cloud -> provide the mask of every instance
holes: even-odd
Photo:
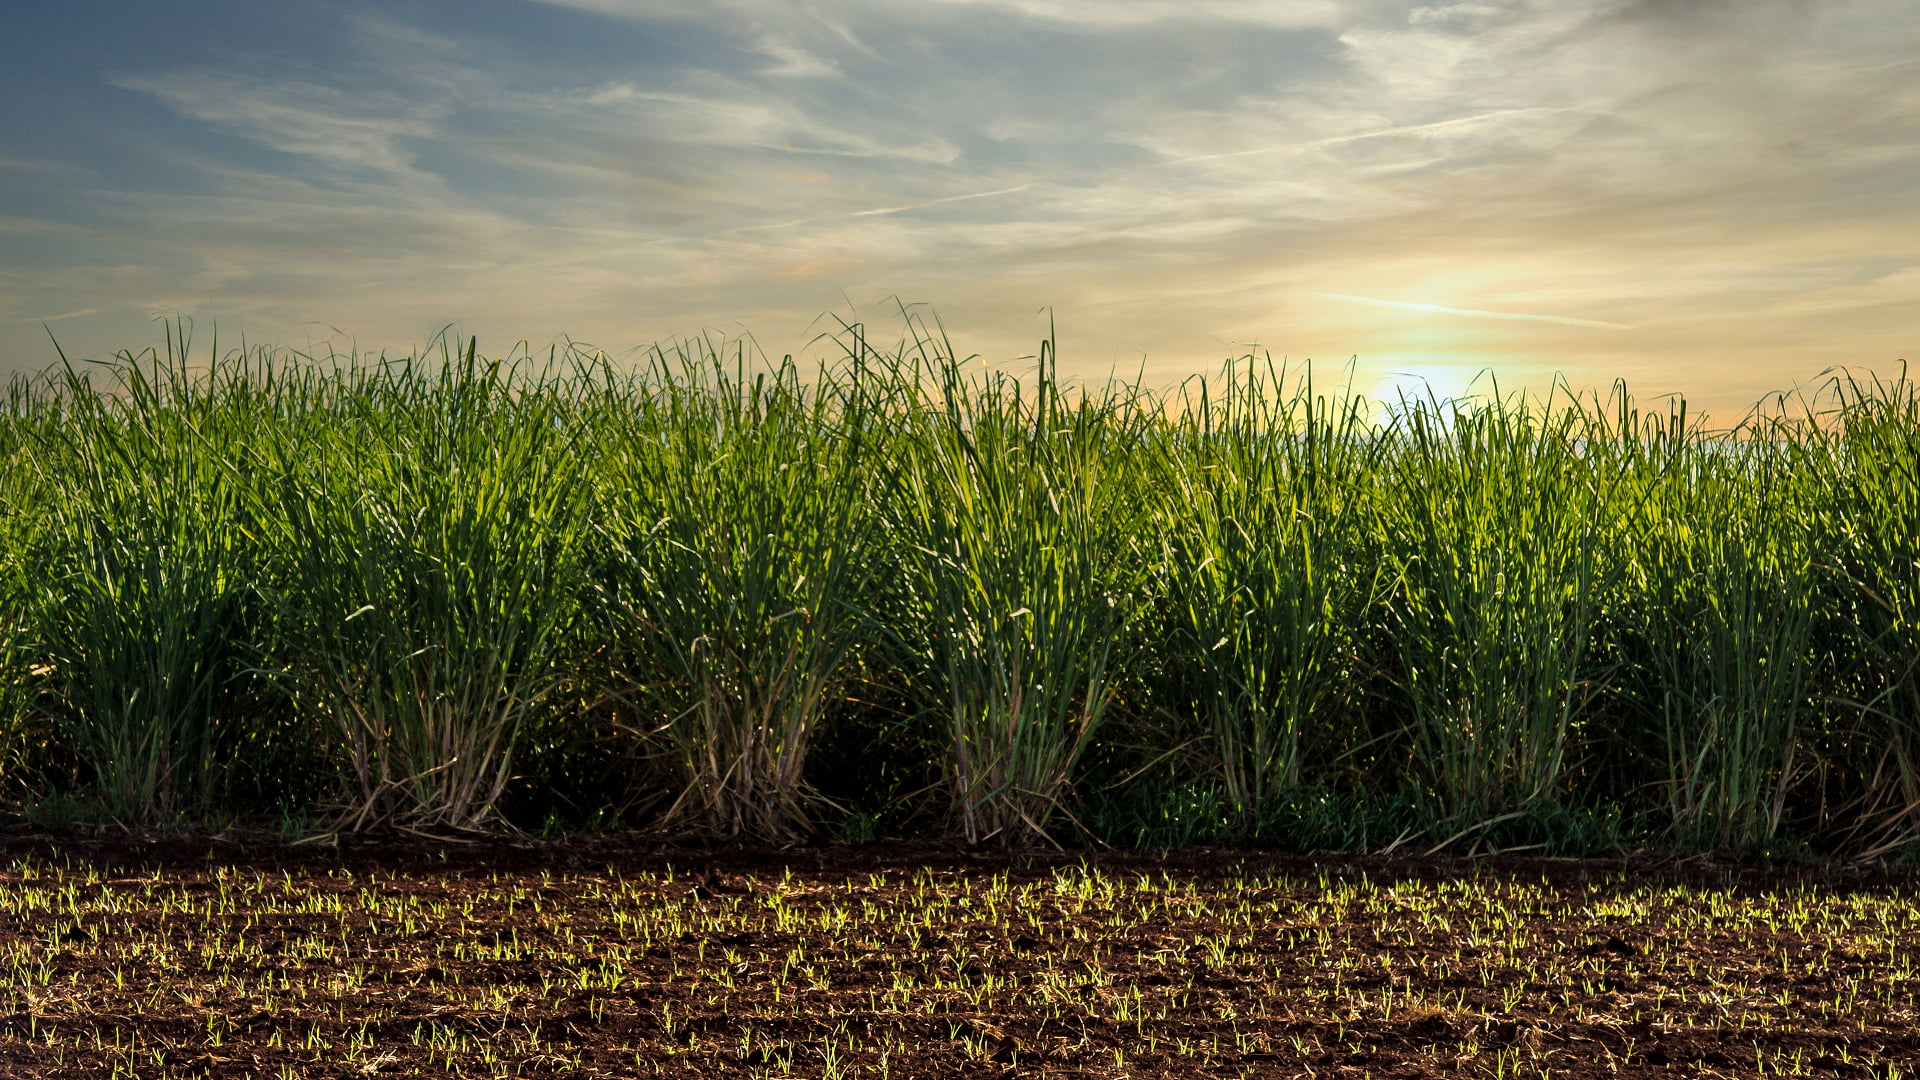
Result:
[[[10,324],[29,323],[48,323],[92,315],[100,313],[107,309],[99,308],[84,308],[62,313],[40,316],[31,316],[4,320]]]
[[[35,218],[11,215],[0,215],[0,233],[10,233],[19,235],[68,236],[80,235],[89,232],[86,228],[74,224]]]
[[[1320,292],[1313,295],[1339,300],[1381,307],[1503,320],[1537,321],[1571,326],[1629,330],[1633,327],[1618,323],[1561,316],[1493,311],[1460,308],[1428,303],[1398,301],[1335,293]]]
[[[93,176],[85,169],[70,163],[0,155],[0,170],[24,174],[35,174],[60,177],[69,180],[92,180]]]
[[[776,62],[760,71],[762,75],[780,77],[818,77],[843,78],[838,64],[773,35],[763,35],[755,41],[754,48]]]
[[[1352,5],[1324,0],[1296,0],[1279,4],[1266,0],[1080,0],[932,0],[947,5],[999,10],[1029,19],[1088,27],[1137,27],[1173,21],[1252,24],[1296,28],[1335,26],[1348,16]]]
[[[703,93],[645,89],[630,82],[611,82],[594,88],[581,97],[586,104],[616,112],[628,132],[683,147],[699,146],[861,158],[891,158],[943,164],[955,160],[957,149],[941,139],[915,135],[894,143],[824,117],[810,114],[784,98],[713,78]],[[591,118],[575,114],[570,119],[575,126],[591,129],[605,127]]]
[[[1295,27],[1334,25],[1357,5],[1330,0],[1289,0],[1285,4],[1266,0],[930,0],[926,6],[1000,12],[1017,18],[1095,28],[1147,26],[1174,21]],[[641,22],[670,18],[706,20],[723,11],[732,20],[816,22],[844,26],[822,11],[857,16],[863,22],[900,19],[909,10],[886,0],[844,0],[822,3],[801,3],[794,0],[538,0],[543,3]]]
[[[404,175],[415,173],[412,155],[399,144],[403,138],[433,136],[440,110],[394,93],[372,93],[302,81],[279,81],[208,72],[185,72],[122,76],[114,81],[117,86],[154,95],[183,115],[278,150],[338,165]]]
[[[730,235],[794,228],[830,220],[841,220],[874,217],[906,213],[961,202],[998,197],[1027,191],[1032,185],[1023,184],[1007,188],[947,196],[904,205],[853,210],[838,214],[826,215],[745,227],[731,231]]]

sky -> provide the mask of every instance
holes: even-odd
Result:
[[[247,345],[408,353],[447,327],[495,355],[573,340],[625,359],[654,342],[749,335],[766,353],[816,355],[843,319],[888,342],[902,333],[900,305],[940,321],[961,353],[1019,371],[1051,331],[1064,373],[1169,384],[1251,353],[1375,394],[1611,385],[1736,412],[1771,391],[1813,386],[1831,368],[1894,375],[1920,342],[1920,10],[1911,0],[1509,0],[1416,4],[1378,0],[184,0],[70,0],[12,10],[0,57],[0,374],[97,357],[162,341],[164,318],[190,318],[197,352]]]

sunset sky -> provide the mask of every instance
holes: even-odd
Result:
[[[1018,368],[1055,320],[1063,370],[1095,379],[1116,372],[1164,384],[1254,349],[1335,374],[1354,361],[1360,388],[1380,394],[1422,378],[1447,395],[1490,367],[1506,388],[1566,378],[1735,409],[1838,365],[1890,373],[1920,350],[1920,5],[1910,0],[1547,0],[1414,4],[1360,0],[514,0],[68,2],[11,9],[0,61],[0,371],[36,370],[56,359],[48,328],[72,357],[97,357],[159,341],[158,315],[190,315],[203,349],[216,322],[222,341],[407,351],[450,323],[494,354],[567,336],[619,355],[674,336],[751,333],[767,352],[799,351],[837,315],[898,335],[894,297],[936,310],[962,352]]]

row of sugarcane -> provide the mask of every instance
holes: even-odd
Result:
[[[332,830],[496,828],[515,788],[552,774],[542,755],[598,761],[597,797],[646,827],[770,841],[817,835],[850,812],[815,783],[826,741],[858,773],[863,745],[829,735],[881,709],[934,781],[914,795],[920,829],[981,844],[1082,836],[1091,797],[1129,782],[1204,790],[1228,837],[1246,837],[1302,789],[1415,794],[1442,838],[1560,807],[1624,807],[1664,843],[1688,850],[1766,850],[1788,838],[1868,855],[1904,850],[1920,823],[1920,408],[1909,380],[1836,377],[1812,396],[1770,399],[1736,425],[1708,430],[1676,402],[1643,412],[1625,392],[1378,402],[1248,357],[1168,390],[1062,380],[1050,342],[1023,377],[961,360],[938,330],[912,318],[900,344],[883,350],[847,325],[829,362],[767,361],[739,342],[683,341],[625,367],[579,350],[508,362],[449,347],[399,360],[252,351],[189,363],[184,331],[159,349],[16,381],[0,424],[0,731],[6,782],[16,803],[73,792],[106,819],[137,825],[218,821],[288,799]]]

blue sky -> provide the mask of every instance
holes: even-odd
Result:
[[[1354,355],[1362,388],[1383,391],[1419,376],[1450,393],[1490,366],[1508,387],[1567,377],[1736,406],[1840,364],[1891,372],[1920,333],[1920,7],[1907,0],[1493,0],[1463,3],[1213,0],[414,0],[398,3],[75,3],[23,6],[0,47],[0,368],[32,371],[54,359],[48,327],[72,356],[101,356],[158,340],[157,315],[190,315],[203,348],[217,322],[222,342],[407,351],[450,323],[497,355],[525,339],[537,352],[564,335],[618,354],[674,336],[751,333],[769,352],[802,351],[830,312],[896,333],[890,297],[932,305],[964,351],[1017,366],[1055,319],[1065,369],[1169,381],[1253,348],[1339,370]]]

